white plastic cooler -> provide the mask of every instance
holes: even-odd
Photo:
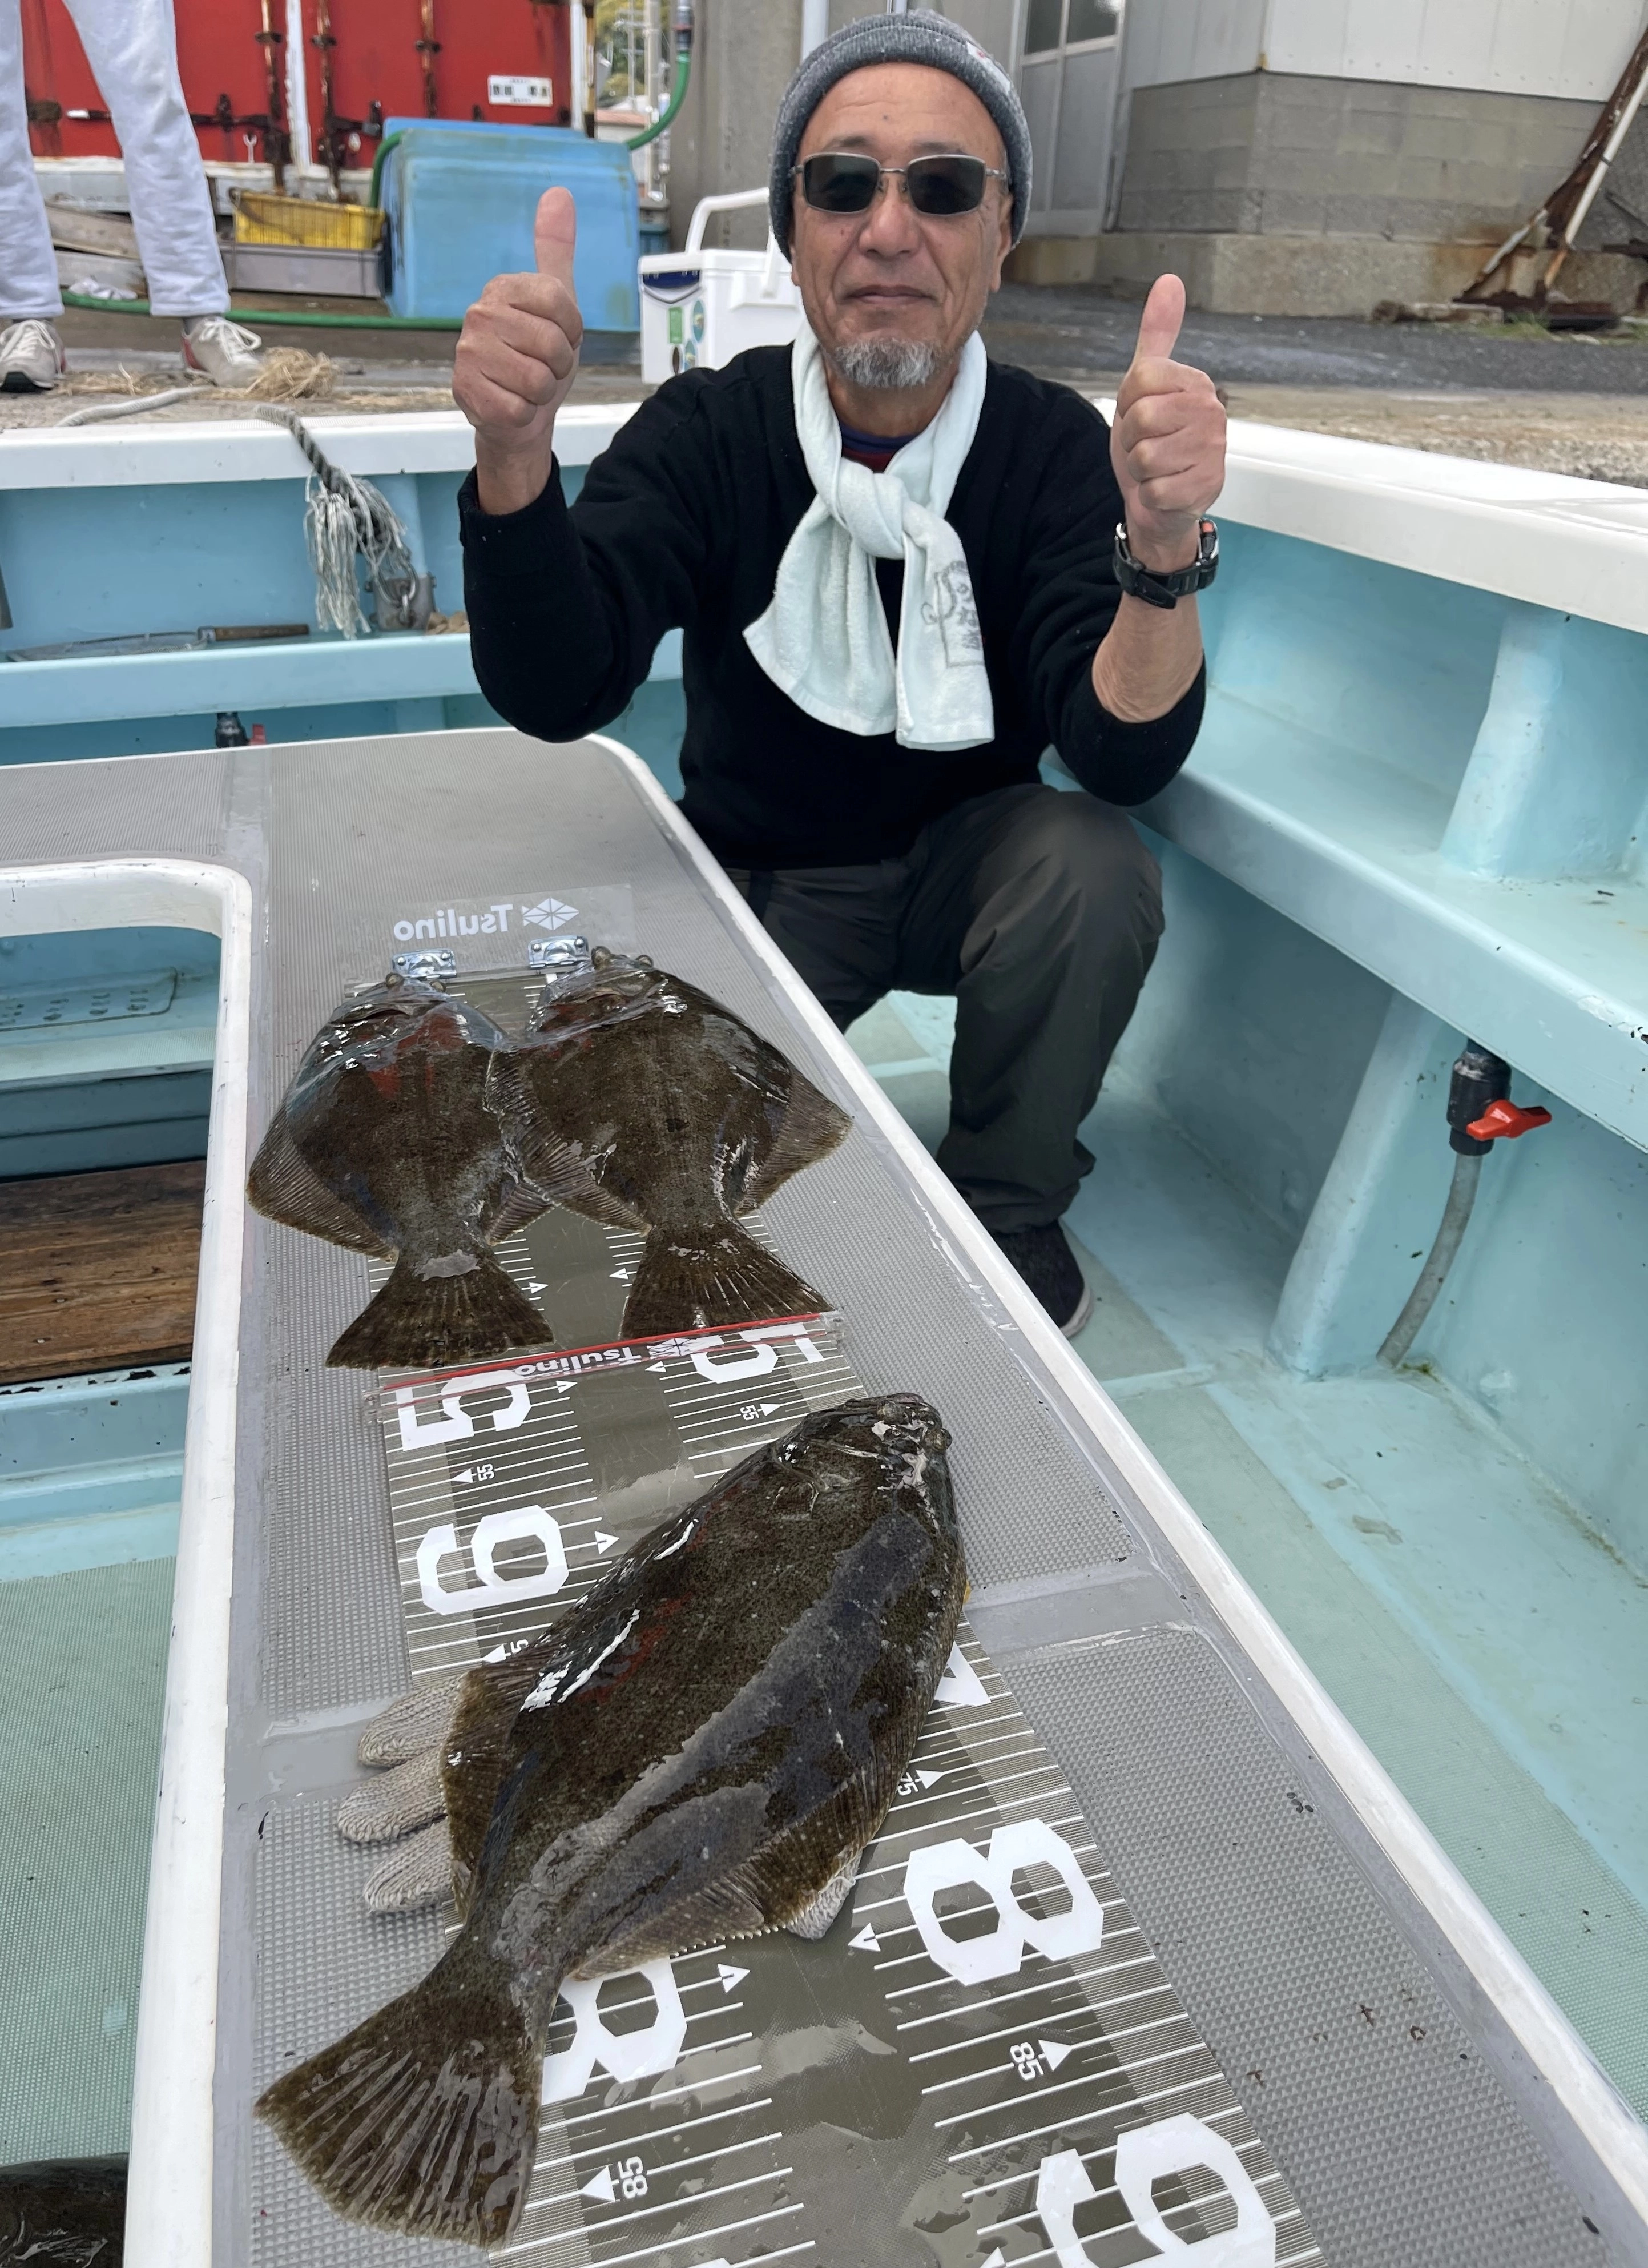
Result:
[[[646,255],[638,263],[641,298],[643,379],[653,385],[693,366],[719,367],[749,346],[791,343],[803,321],[799,295],[790,276],[788,261],[770,236],[766,251],[703,249],[704,224],[714,212],[765,204],[768,192],[762,189],[704,198],[695,206],[683,252]]]

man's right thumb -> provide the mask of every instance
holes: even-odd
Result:
[[[538,202],[534,223],[535,265],[540,274],[555,278],[572,290],[577,227],[575,202],[571,193],[563,187],[547,190]]]

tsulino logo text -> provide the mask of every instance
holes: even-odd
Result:
[[[578,909],[548,895],[535,902],[500,902],[478,906],[472,901],[463,908],[448,906],[395,920],[392,925],[394,937],[399,944],[434,943],[483,935],[506,935],[535,928],[554,932],[578,918]]]

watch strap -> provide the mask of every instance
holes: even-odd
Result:
[[[1193,595],[1208,587],[1216,578],[1218,561],[1218,531],[1216,522],[1205,518],[1199,524],[1198,557],[1186,568],[1161,572],[1147,570],[1131,551],[1124,522],[1116,525],[1115,551],[1115,573],[1121,590],[1160,608],[1171,609],[1181,597]]]

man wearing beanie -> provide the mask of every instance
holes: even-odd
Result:
[[[858,20],[810,53],[786,93],[775,131],[770,221],[799,286],[807,323],[793,349],[761,349],[670,380],[623,426],[568,508],[553,458],[554,419],[573,381],[582,328],[572,285],[575,214],[569,193],[551,190],[538,208],[535,274],[496,278],[469,313],[458,349],[453,393],[476,431],[476,469],[460,499],[475,666],[486,696],[520,730],[555,741],[607,725],[629,703],[666,630],[683,630],[685,810],[772,936],[843,1027],[893,988],[957,997],[950,1126],[938,1159],[1061,1328],[1074,1334],[1092,1303],[1059,1222],[1092,1159],[1078,1137],[1149,968],[1161,928],[1159,871],[1122,809],[1159,792],[1187,758],[1201,719],[1204,681],[1195,597],[1217,560],[1210,508],[1224,480],[1224,416],[1208,379],[1170,360],[1185,302],[1177,279],[1161,278],[1148,300],[1113,430],[1076,394],[987,358],[977,330],[1030,203],[1030,137],[1012,81],[959,26],[928,11]],[[1085,794],[1043,785],[1039,760],[1051,746]]]

